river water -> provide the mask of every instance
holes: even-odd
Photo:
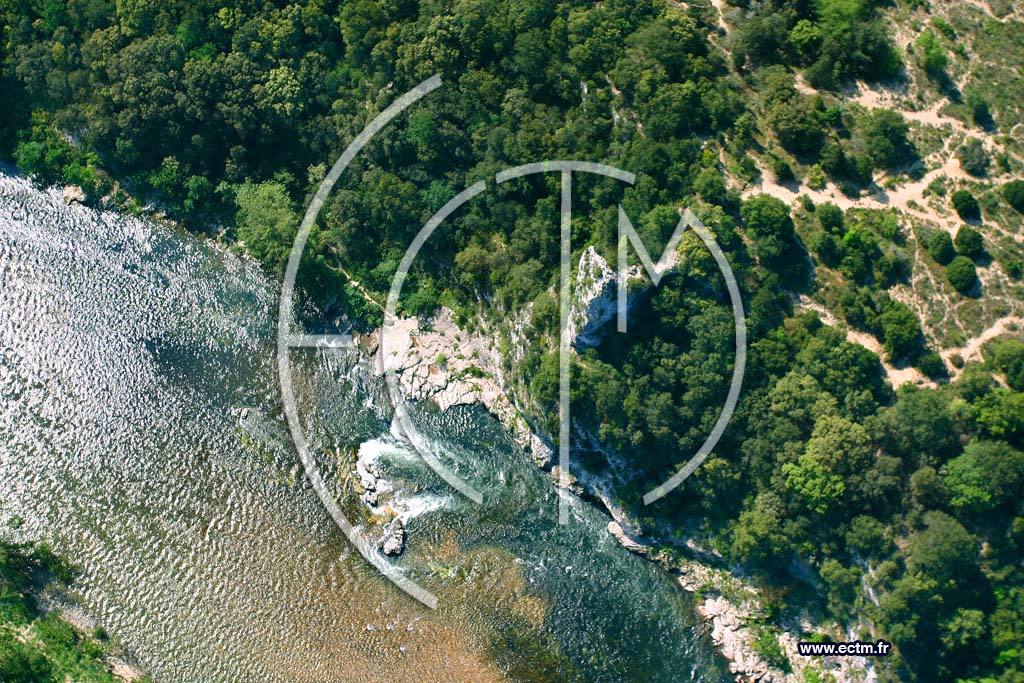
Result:
[[[81,568],[75,597],[158,682],[431,681],[724,681],[730,678],[695,617],[692,600],[662,571],[622,550],[606,532],[607,518],[587,503],[574,501],[570,526],[557,526],[557,499],[548,479],[513,446],[495,420],[480,410],[419,411],[418,421],[443,459],[486,495],[482,507],[457,497],[392,436],[384,395],[357,359],[341,351],[299,351],[294,372],[311,442],[319,449],[373,456],[398,492],[395,505],[408,513],[409,549],[398,565],[440,598],[433,612],[391,586],[350,549],[306,481],[282,420],[273,353],[278,286],[247,260],[165,225],[63,203],[58,191],[36,189],[20,177],[0,171],[0,534],[11,539],[46,539]]]

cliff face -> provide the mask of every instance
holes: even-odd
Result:
[[[578,264],[573,290],[572,306],[569,317],[568,334],[576,350],[581,351],[586,348],[598,346],[607,330],[607,324],[616,318],[619,280],[616,265],[611,264],[591,246],[584,251]],[[627,290],[627,311],[631,311],[650,288],[650,282],[645,278],[641,266],[634,265],[627,268],[626,275],[629,286]],[[668,263],[670,273],[678,264],[677,250]]]

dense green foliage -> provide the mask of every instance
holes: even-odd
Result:
[[[1018,211],[1024,213],[1024,180],[1014,180],[1004,184],[1001,191],[1004,198],[1010,205]]]
[[[948,62],[948,57],[946,49],[931,30],[926,30],[914,40],[914,49],[920,66],[933,78],[939,79],[945,75]]]
[[[680,243],[681,265],[658,289],[637,299],[627,336],[609,330],[602,345],[581,352],[573,369],[574,418],[585,467],[608,476],[611,494],[651,532],[695,530],[731,561],[749,567],[780,601],[811,601],[848,626],[858,623],[898,644],[898,655],[879,665],[886,680],[941,682],[972,678],[1017,682],[1024,673],[1018,642],[1024,613],[1020,450],[1024,443],[1024,353],[1008,342],[988,348],[986,365],[968,365],[956,382],[933,389],[890,388],[876,355],[811,314],[793,316],[792,299],[816,286],[811,265],[835,281],[835,309],[851,327],[877,336],[888,362],[913,364],[941,379],[946,367],[925,340],[917,314],[888,292],[909,273],[906,238],[892,213],[808,203],[795,216],[785,203],[764,194],[743,199],[723,181],[723,166],[750,180],[758,173],[749,152],[766,151],[771,172],[781,180],[808,165],[854,191],[873,182],[875,171],[909,169],[917,159],[908,124],[899,113],[863,108],[796,90],[795,69],[813,85],[834,88],[851,79],[889,77],[901,68],[876,4],[865,0],[736,2],[731,61],[707,39],[717,22],[699,3],[497,0],[219,3],[82,0],[60,3],[11,0],[2,4],[4,152],[44,182],[62,178],[82,185],[93,198],[128,187],[135,196],[154,200],[193,227],[216,224],[279,273],[302,206],[344,144],[399,93],[438,71],[446,84],[380,133],[342,177],[311,236],[301,283],[316,305],[372,324],[379,320],[345,272],[380,300],[405,249],[424,221],[463,187],[512,165],[554,158],[596,159],[638,174],[632,189],[580,174],[574,181],[573,249],[613,254],[617,204],[621,203],[652,253],[659,253],[679,219],[678,208],[692,205],[725,251],[743,294],[749,337],[748,369],[738,410],[719,447],[679,490],[648,509],[640,497],[694,454],[716,421],[733,367],[734,326],[726,289],[713,258],[691,232]],[[507,358],[507,380],[526,391],[525,408],[553,434],[557,386],[557,177],[537,175],[482,194],[454,215],[427,245],[406,283],[403,308],[418,315],[447,304],[466,325],[493,324]],[[975,237],[935,233],[925,246],[959,290],[970,291],[975,277]],[[914,51],[931,73],[947,67],[936,51],[949,36],[940,25],[917,40]],[[977,199],[962,189],[951,200],[964,219],[980,218]],[[530,306],[530,316],[514,340],[503,325]],[[1003,194],[1014,207],[1024,191],[1010,182]]]
[[[969,138],[957,151],[957,157],[962,168],[969,173],[975,176],[985,176],[991,162],[989,155],[981,141],[976,138]]]
[[[887,35],[885,27],[878,19],[872,0],[820,0],[816,2],[796,2],[784,0],[762,3],[729,0],[731,4],[744,9],[742,22],[732,37],[733,58],[737,66],[782,63],[794,66],[805,66],[805,76],[814,87],[833,87],[850,78],[880,79],[894,75],[900,69],[900,60]]]
[[[962,226],[958,231],[954,241],[955,247],[957,252],[972,259],[981,256],[984,251],[984,243],[983,238],[980,232],[968,226]]]
[[[927,241],[927,249],[929,254],[937,262],[943,265],[948,265],[956,255],[956,251],[953,240],[946,231],[936,231],[930,235]]]
[[[977,279],[976,270],[973,262],[965,256],[957,256],[952,260],[947,268],[947,279],[954,288],[961,293],[965,293],[972,288]]]
[[[969,190],[957,190],[952,194],[951,199],[953,206],[962,219],[968,220],[980,218],[980,207],[974,195]]]

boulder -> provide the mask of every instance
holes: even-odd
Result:
[[[64,202],[69,205],[74,204],[80,204],[85,202],[86,196],[82,187],[77,185],[69,185],[64,188],[63,193]]]
[[[400,518],[395,518],[385,529],[384,533],[378,541],[378,548],[386,555],[395,556],[400,555],[404,552],[406,539],[406,534],[403,523]]]

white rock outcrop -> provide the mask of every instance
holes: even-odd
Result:
[[[86,199],[86,195],[82,187],[77,185],[69,185],[63,188],[63,201],[68,205],[85,203]]]
[[[606,325],[617,316],[619,276],[617,270],[591,245],[581,255],[572,294],[572,305],[569,316],[567,333],[575,349],[580,350],[599,345],[606,330]],[[643,266],[633,265],[626,270],[626,278],[632,285],[627,291],[627,310],[631,309],[652,284],[644,278]],[[674,251],[666,264],[666,274],[677,267],[679,260],[678,251]]]
[[[377,341],[359,340],[361,346],[376,347],[375,369],[379,377],[389,370],[394,370],[400,391],[408,401],[433,401],[441,410],[458,405],[480,404],[497,417],[521,447],[528,451],[537,463],[545,466],[550,465],[554,452],[551,446],[534,433],[524,415],[511,401],[500,383],[500,360],[489,339],[481,335],[468,333],[456,327],[449,309],[443,309],[424,327],[414,318],[397,319],[377,332]]]

